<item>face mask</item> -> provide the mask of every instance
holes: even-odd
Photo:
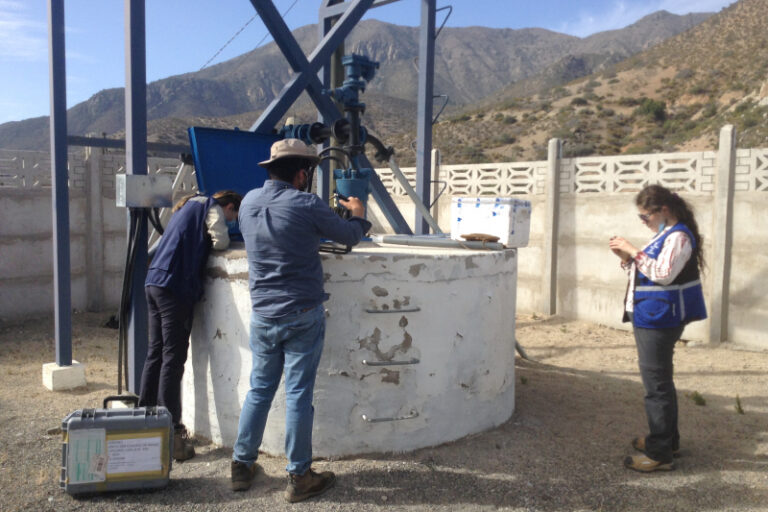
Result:
[[[237,220],[226,220],[226,224],[228,229],[228,233],[233,234],[239,233],[239,224]]]
[[[658,228],[658,232],[656,233],[660,233],[665,229],[666,225],[665,221],[663,220],[662,220]]]

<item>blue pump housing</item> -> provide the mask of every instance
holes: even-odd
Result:
[[[374,171],[369,168],[357,169],[334,169],[333,173],[335,181],[336,190],[341,194],[348,197],[358,197],[366,206],[369,192],[369,180],[371,175]]]

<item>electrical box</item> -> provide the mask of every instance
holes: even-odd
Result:
[[[120,207],[143,208],[160,208],[172,206],[172,195],[173,179],[170,175],[160,174],[150,175],[116,174],[116,205]]]
[[[451,238],[455,240],[463,240],[462,235],[481,233],[500,237],[498,241],[508,247],[524,247],[528,245],[530,232],[531,206],[530,201],[513,198],[485,197],[453,197],[451,204]]]

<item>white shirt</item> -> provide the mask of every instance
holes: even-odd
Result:
[[[684,231],[677,231],[669,235],[664,241],[661,251],[655,259],[649,256],[643,251],[673,226],[670,226],[652,238],[635,257],[626,263],[621,264],[624,269],[628,271],[629,285],[625,305],[625,311],[634,312],[633,299],[635,283],[635,275],[638,270],[652,281],[662,286],[672,283],[682,271],[692,254],[692,245],[689,237]]]

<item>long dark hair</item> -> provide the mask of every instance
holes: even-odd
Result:
[[[212,196],[221,207],[225,207],[229,204],[234,204],[234,210],[238,212],[242,198],[242,196],[236,192],[231,190],[223,190],[215,193]],[[172,211],[174,213],[183,207],[189,199],[197,196],[199,194],[190,194],[181,198],[173,207]]]
[[[666,206],[669,211],[678,221],[686,226],[694,236],[694,245],[692,254],[700,270],[704,271],[705,263],[702,244],[702,238],[691,206],[681,197],[676,193],[660,185],[649,185],[642,189],[637,195],[635,199],[636,206],[649,212],[657,211]]]

